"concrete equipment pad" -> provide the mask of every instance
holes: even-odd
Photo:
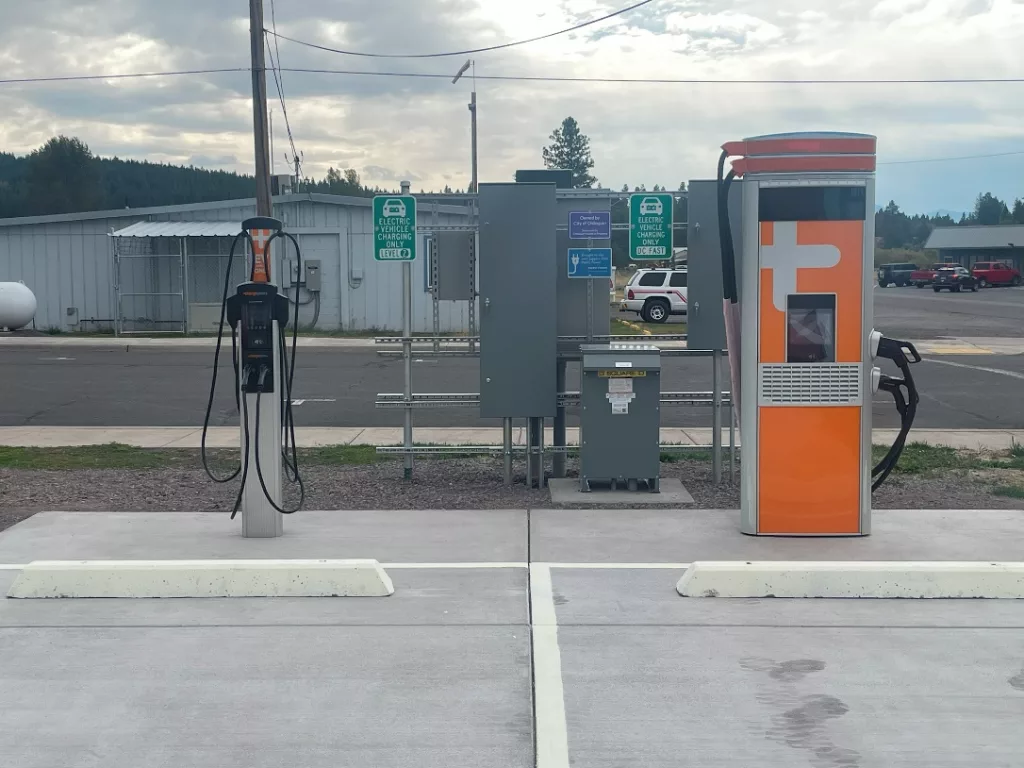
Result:
[[[552,504],[584,504],[599,507],[627,507],[639,505],[648,505],[674,507],[685,504],[692,504],[694,500],[678,478],[664,478],[659,481],[660,493],[651,493],[646,490],[630,491],[622,489],[612,490],[595,484],[590,493],[585,493],[580,490],[579,480],[570,478],[553,478],[548,480],[551,500]]]

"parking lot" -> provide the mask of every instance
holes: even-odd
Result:
[[[241,539],[223,515],[187,513],[44,513],[0,534],[0,589],[6,590],[24,562],[34,559],[135,559],[376,557],[391,574],[396,593],[386,598],[0,600],[0,748],[6,765],[227,768],[364,768],[478,768],[686,766],[854,768],[1016,766],[1024,747],[1023,600],[812,600],[680,598],[674,588],[686,564],[694,559],[1011,560],[1019,556],[1020,512],[972,511],[969,527],[952,512],[877,512],[874,535],[865,539],[757,539],[738,534],[736,513],[716,511],[427,510],[423,511],[307,512],[290,520],[283,539]]]
[[[1024,288],[997,287],[981,290],[976,293],[934,293],[930,288],[898,287],[879,288],[874,288],[875,327],[888,335],[911,339],[928,339],[978,337],[1024,337]]]

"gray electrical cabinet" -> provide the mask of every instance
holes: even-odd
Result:
[[[480,415],[485,418],[547,417],[556,415],[557,399],[556,374],[557,352],[556,205],[554,184],[498,183],[480,185],[479,190],[480,370]]]
[[[581,491],[588,492],[594,483],[608,483],[614,488],[621,484],[630,490],[636,490],[643,482],[651,492],[659,492],[660,460],[660,350],[654,346],[638,344],[582,345],[580,472]]]
[[[727,345],[725,331],[723,303],[722,262],[718,210],[718,186],[715,180],[699,180],[689,182],[687,239],[688,253],[688,313],[687,320],[688,348],[702,350],[725,349]],[[729,198],[729,210],[734,249],[738,259],[742,252],[741,233],[741,182],[732,182]]]

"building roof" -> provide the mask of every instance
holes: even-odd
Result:
[[[230,237],[237,235],[241,229],[241,222],[203,221],[142,221],[130,225],[114,232],[109,235],[115,237]]]
[[[938,227],[933,230],[924,246],[929,249],[995,249],[1015,247],[1024,249],[1024,225],[993,225],[989,226],[970,226]]]
[[[255,210],[256,198],[247,198],[218,201],[130,209],[131,208],[0,219],[0,227],[72,222],[76,221],[119,218],[130,218],[171,213],[185,213],[197,211],[250,207]],[[273,197],[274,206],[310,202],[359,208],[372,208],[372,198],[304,192]],[[464,204],[467,196],[456,196],[457,200],[450,203],[439,202],[423,203],[423,212],[432,211],[435,204],[438,214],[467,215],[467,209]],[[430,201],[443,201],[444,195],[420,195]]]
[[[219,201],[138,208],[130,208],[11,218],[0,219],[0,227],[55,223],[114,218],[128,218],[169,213],[184,213],[195,211],[245,207],[255,208],[256,202],[255,198],[247,198]],[[357,197],[311,193],[299,193],[273,197],[273,205],[291,204],[307,201],[354,207],[372,207],[372,198]]]

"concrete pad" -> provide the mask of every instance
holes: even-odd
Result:
[[[675,768],[685,765],[725,768],[793,768],[798,765],[819,768],[954,768],[1016,765],[1024,749],[1024,695],[1009,681],[1021,674],[1020,633],[983,628],[919,630],[895,627],[785,628],[747,625],[743,620],[737,626],[695,625],[685,627],[558,627],[571,764],[599,768],[641,764],[647,768]]]
[[[613,490],[597,485],[592,486],[591,492],[585,493],[580,490],[579,480],[568,478],[553,478],[548,481],[551,500],[553,504],[581,504],[605,507],[629,507],[642,504],[673,507],[682,504],[693,504],[693,498],[678,478],[664,478],[660,480],[660,493],[652,493],[645,490],[632,491],[624,490]]]
[[[527,518],[525,510],[414,510],[382,511],[365,510],[328,512],[304,511],[289,517],[283,537],[272,539],[243,539],[240,520],[231,521],[226,513],[42,512],[0,533],[0,564],[23,564],[36,560],[151,560],[232,559],[321,559],[372,558],[382,563],[491,562],[524,562],[527,558]]]
[[[562,563],[689,563],[700,560],[712,560],[969,561],[1014,562],[1021,560],[1020,540],[1024,540],[1024,510],[875,510],[872,517],[872,534],[862,538],[811,538],[753,537],[739,534],[739,512],[689,509],[675,510],[650,509],[630,511],[628,515],[616,510],[531,510],[531,554],[533,561]]]
[[[0,750],[4,766],[60,766],[232,768],[366,768],[480,768],[533,768],[529,632],[525,627],[361,626],[252,626],[241,608],[213,616],[207,625],[183,627],[19,627],[0,630],[0,689],[14,693],[0,697]],[[302,601],[317,608],[333,601]]]
[[[23,568],[8,593],[9,598],[202,598],[225,597],[381,597],[393,594],[394,588],[387,574],[376,560],[181,560],[177,561],[34,561]]]
[[[607,768],[638,764],[653,768],[676,768],[681,765],[728,768],[813,766],[817,768],[960,768],[977,765],[1015,765],[1024,749],[1024,734],[1018,726],[1024,716],[1024,682],[1020,646],[1024,623],[1024,601],[772,600],[679,600],[672,573],[664,570],[589,570],[552,568],[553,588],[571,765]]]
[[[1013,599],[1024,598],[1024,563],[949,562],[694,562],[676,584],[680,596],[703,598],[968,598]]]

